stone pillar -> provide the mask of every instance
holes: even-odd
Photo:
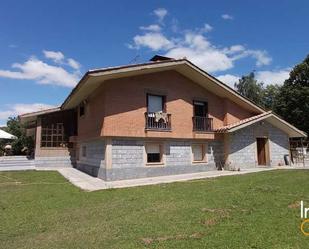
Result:
[[[229,162],[230,146],[230,134],[226,133],[224,135],[224,140],[223,138],[224,144],[224,167],[229,166],[230,162]]]
[[[106,140],[105,153],[105,168],[107,169],[111,169],[112,167],[112,140],[111,138],[107,138]]]
[[[41,118],[39,117],[38,116],[36,126],[35,147],[35,158],[37,155],[38,157],[40,153],[41,143],[41,133],[42,129],[41,124]]]

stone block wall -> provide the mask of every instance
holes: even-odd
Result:
[[[269,166],[276,166],[284,163],[284,155],[289,154],[289,141],[288,136],[284,132],[265,121],[263,121],[234,132],[229,135],[229,149],[228,147],[229,155],[228,162],[232,168],[250,168],[258,166],[257,155],[256,137],[267,137],[269,145],[269,155],[270,159]]]
[[[188,141],[176,141],[172,142],[166,142],[165,145],[165,155],[166,165],[168,166],[191,165],[191,158],[192,160],[191,151],[191,143]]]
[[[207,146],[206,155],[207,153],[208,162],[195,164],[192,163],[192,151],[191,146],[193,142],[188,140],[184,141],[174,140],[176,141],[165,141],[159,142],[163,145],[164,157],[164,165],[157,165],[155,166],[145,165],[146,160],[145,147],[146,140],[114,139],[112,142],[112,167],[105,170],[104,179],[107,180],[114,180],[129,179],[158,176],[189,173],[200,172],[211,170],[215,170],[217,165],[223,158],[223,145],[222,141],[204,141]]]
[[[92,140],[94,141],[89,141],[80,143],[79,146],[79,151],[76,153],[79,153],[79,159],[76,164],[76,168],[93,176],[97,176],[104,173],[101,172],[105,170],[105,141],[103,140]],[[83,147],[85,147],[86,152],[86,156],[83,155]]]
[[[144,165],[143,157],[144,151],[144,143],[143,141],[135,140],[112,140],[112,168],[130,168],[143,167]]]
[[[270,155],[271,165],[274,166],[278,166],[279,164],[284,165],[284,155],[289,155],[289,139],[287,135],[282,131],[272,126],[271,133]]]

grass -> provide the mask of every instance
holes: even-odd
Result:
[[[300,233],[300,209],[298,204],[300,199],[309,204],[309,171],[283,170],[186,182],[124,189],[106,190],[94,192],[83,192],[66,181],[62,176],[55,172],[39,172],[35,171],[19,172],[0,172],[0,248],[109,248],[257,248],[309,248],[309,238]]]

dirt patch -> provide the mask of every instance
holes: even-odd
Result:
[[[219,223],[221,219],[229,218],[230,216],[231,209],[225,209],[221,208],[217,209],[213,208],[202,208],[202,211],[205,212],[211,213],[215,215],[216,216],[202,221],[201,223],[206,226],[213,226]]]
[[[295,209],[300,207],[300,203],[301,202],[297,201],[293,203],[289,205],[288,204],[288,208]]]
[[[149,238],[143,238],[141,239],[144,244],[148,245],[152,243],[153,243],[153,239]]]
[[[203,225],[209,226],[213,226],[217,224],[219,222],[218,219],[214,218],[210,218],[212,219],[208,219],[202,222]]]
[[[196,233],[192,234],[188,237],[192,238],[199,239],[203,237],[204,235],[201,233]]]
[[[171,236],[167,236],[152,238],[143,238],[141,239],[144,244],[149,245],[156,242],[161,242],[171,240],[177,240],[194,239],[199,239],[205,236],[207,234],[199,233],[201,232],[197,232],[189,235],[185,235],[181,234]]]
[[[217,214],[221,217],[219,218],[224,218],[229,217],[229,215],[231,211],[231,209],[215,209],[207,208],[203,208],[202,211],[204,212],[208,212],[212,213]]]

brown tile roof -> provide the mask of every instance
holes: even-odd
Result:
[[[226,132],[241,125],[257,120],[265,116],[267,116],[271,114],[273,112],[269,111],[258,115],[248,118],[242,120],[238,122],[227,125],[219,128],[215,129],[216,132]]]

